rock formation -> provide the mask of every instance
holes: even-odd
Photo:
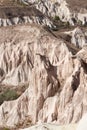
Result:
[[[12,6],[14,7],[10,6],[12,7],[3,7],[1,8],[0,6],[0,26],[8,26],[20,24],[32,23],[40,25],[47,26],[50,28],[55,28],[55,25],[53,25],[52,20],[48,18],[48,17],[44,15],[38,10],[34,7],[28,6],[30,7],[25,7],[25,8],[18,6],[20,7],[16,7]]]
[[[87,128],[87,114],[85,114],[79,122],[79,123],[76,130],[82,130],[82,129],[86,130]]]
[[[16,2],[13,7],[11,2],[9,7],[5,5],[6,0],[2,0],[0,4],[4,6],[0,8],[0,26],[6,26],[4,27],[0,27],[0,87],[4,86],[6,87],[10,86],[17,89],[24,85],[25,88],[27,88],[16,100],[10,101],[4,101],[0,106],[0,127],[13,127],[19,128],[24,127],[27,125],[42,124],[35,127],[28,128],[29,130],[37,127],[37,129],[50,129],[50,127],[55,129],[59,126],[55,126],[52,124],[62,125],[71,123],[72,124],[77,123],[81,118],[87,111],[87,49],[87,29],[83,27],[73,27],[69,28],[69,24],[74,25],[86,25],[87,20],[85,4],[85,0],[84,0],[78,4],[78,0],[77,1],[75,7],[71,7],[73,4],[71,0],[27,0],[13,1]],[[65,24],[66,28],[58,28],[58,32],[55,27],[61,27],[56,22],[55,18],[64,24]],[[72,129],[77,126],[75,125],[69,127],[71,128]],[[63,126],[68,130],[69,126]],[[81,9],[79,4],[84,5]],[[79,129],[80,123],[77,129]],[[59,129],[63,129],[60,126]],[[83,116],[82,123],[84,120]],[[13,25],[15,26],[8,26]]]
[[[66,39],[64,40],[66,40],[74,45],[78,48],[81,48],[87,44],[86,34],[85,33],[81,28],[78,27],[76,28],[75,29],[71,31],[63,32],[62,36],[63,35],[65,34],[66,35]]]
[[[0,76],[0,80],[1,84],[7,85],[11,85],[15,86],[27,83],[29,84],[29,88],[16,100],[7,102],[5,101],[0,107],[0,126],[7,126],[14,127],[22,125],[25,120],[32,122],[33,124],[38,123],[45,122],[49,123],[50,122],[54,122],[58,124],[74,123],[78,122],[87,109],[86,104],[86,85],[87,79],[86,62],[85,63],[85,67],[82,63],[77,57],[73,59],[73,50],[69,48],[69,46],[61,38],[57,38],[47,31],[41,27],[36,26],[32,25],[22,25],[14,27],[0,28],[0,37],[1,41],[0,48]],[[79,51],[76,55],[78,55]]]
[[[5,1],[7,0],[2,0],[0,3],[2,5],[4,5],[4,7],[0,7],[0,14],[4,14],[4,16],[8,16],[6,15],[9,14],[11,15],[8,17],[2,18],[2,16],[0,16],[0,26],[4,26],[16,24],[27,23],[34,23],[39,24],[46,25],[52,28],[54,27],[55,29],[55,26],[53,26],[53,19],[54,21],[57,17],[60,21],[67,23],[65,24],[75,25],[79,24],[80,25],[86,25],[87,23],[87,12],[86,5],[85,7],[86,2],[85,0],[81,1],[77,0],[78,1],[73,2],[69,0],[19,0],[15,1],[11,0],[7,2]],[[13,11],[11,10],[14,10],[14,12],[18,12],[15,14],[18,14],[15,16],[14,14],[16,13],[11,14]],[[32,7],[33,8],[33,14],[32,15],[32,11]],[[24,9],[23,9],[23,5],[26,8]],[[73,6],[73,3],[75,3],[75,6]],[[22,12],[28,12],[29,13],[24,13]],[[19,13],[21,12],[23,13],[21,14]],[[10,13],[7,12],[11,11],[10,12]],[[34,14],[36,14],[37,15],[33,15]],[[12,14],[13,16],[13,17],[11,16]],[[20,7],[21,5],[22,7]],[[4,13],[5,11],[5,15]],[[29,7],[31,8],[28,8]],[[39,15],[40,14],[42,15]]]
[[[86,6],[86,0],[81,1],[77,0],[73,1],[73,2],[70,0],[38,0],[40,1],[36,0],[26,0],[27,2],[28,4],[28,2],[33,4],[38,9],[42,12],[47,15],[55,18],[55,16],[59,16],[60,19],[65,22],[69,22],[71,25],[75,25],[76,23],[84,25],[87,23],[87,10],[85,4]],[[25,0],[21,0],[21,2],[25,2]]]
[[[73,124],[69,125],[60,126],[51,124],[48,124],[44,123],[46,124],[37,125],[29,128],[23,129],[20,130],[43,130],[41,129],[46,130],[76,130],[76,125]]]

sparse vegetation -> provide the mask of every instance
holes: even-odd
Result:
[[[14,128],[2,127],[4,128],[0,128],[0,130],[19,130],[15,128]]]
[[[59,21],[60,20],[59,16],[55,16],[54,20]]]
[[[19,129],[20,128],[29,127],[33,125],[31,117],[27,116],[26,115],[26,119],[22,121],[18,121],[20,122],[17,124],[16,123],[16,128]]]
[[[78,25],[82,25],[82,21],[79,20],[78,23]]]
[[[66,22],[62,22],[63,24],[63,26],[67,27],[71,26],[70,25],[68,21]]]
[[[5,101],[17,99],[19,95],[18,95],[16,91],[14,90],[6,89],[8,90],[6,90],[0,94],[0,105]]]
[[[3,130],[11,130],[8,128],[3,128]]]
[[[0,85],[0,106],[4,101],[15,100],[16,99],[28,88],[29,84],[27,83],[23,84],[21,84],[17,86],[14,86],[10,85],[12,86],[8,85]]]

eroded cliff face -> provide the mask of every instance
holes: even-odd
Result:
[[[36,123],[47,122],[47,123],[52,122],[59,124],[74,123],[78,122],[82,116],[87,110],[87,103],[86,99],[87,95],[87,72],[86,65],[87,57],[86,46],[74,56],[73,53],[73,49],[70,49],[71,43],[67,44],[67,42],[61,38],[57,38],[51,33],[40,27],[32,25],[24,25],[20,26],[3,28],[0,28],[0,37],[1,41],[0,48],[0,80],[1,84],[7,85],[11,85],[15,86],[28,83],[29,85],[28,89],[16,100],[12,101],[4,102],[0,107],[0,126],[7,126],[14,127],[19,126],[23,124],[25,120],[30,121],[34,124]],[[84,51],[85,60],[82,55]]]
[[[83,0],[82,2],[78,0],[77,1],[65,0],[19,0],[21,1],[17,0],[13,1],[14,0],[8,0],[8,3],[6,0],[2,0],[0,3],[0,26],[14,25],[18,24],[27,23],[32,23],[47,26],[51,28],[56,28],[53,21],[55,21],[55,19],[60,20],[58,21],[63,22],[68,25],[70,25],[69,24],[74,26],[75,25],[86,25],[87,23],[87,10],[85,4],[86,6],[86,0]],[[76,3],[75,4],[75,5],[72,4]],[[1,17],[4,16],[6,17]]]
[[[75,25],[76,23],[81,24],[83,25],[87,23],[87,10],[85,4],[86,6],[86,0],[81,1],[77,0],[72,2],[71,0],[38,0],[40,1],[36,0],[27,0],[25,3],[25,0],[22,0],[20,1],[26,4],[27,2],[27,4],[32,3],[34,5],[35,5],[36,8],[42,12],[43,12],[43,14],[50,16],[54,18],[56,17],[54,16],[58,16],[59,17],[61,21],[65,22],[69,22],[71,25]]]
[[[51,0],[47,0],[43,1],[44,0],[40,0],[36,6],[36,8],[40,10],[42,12],[49,15],[50,16],[55,18],[55,16],[59,16],[60,20],[64,22],[68,22],[72,25],[75,25],[76,23],[81,24],[83,25],[87,23],[87,10],[85,6],[86,2],[87,1],[83,0],[84,1],[80,2],[77,0],[78,1],[73,1],[73,2],[69,0],[53,0],[55,1]]]
[[[86,39],[87,33],[86,35],[86,30],[79,27],[76,27],[76,28],[70,31],[71,30],[66,31],[62,31],[60,34],[60,35],[63,39],[71,44],[73,44],[76,48],[80,49],[84,47],[87,43],[87,37]]]
[[[48,18],[48,16],[43,15],[43,13],[38,10],[33,6],[32,7],[30,6],[25,7],[17,6],[18,7],[14,6],[1,6],[0,9],[0,27],[3,26],[10,26],[20,24],[25,24],[27,23],[40,25],[44,26],[48,26],[48,27],[52,28],[54,27],[55,29],[55,26],[52,21],[52,20]]]

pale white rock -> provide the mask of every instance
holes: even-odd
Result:
[[[74,44],[77,48],[81,48],[87,44],[86,33],[87,32],[83,32],[81,28],[78,27],[74,29],[74,30],[66,32],[63,32],[62,36],[64,33],[66,35],[66,41],[68,38],[67,37],[70,37],[68,41],[69,42],[72,44]]]
[[[76,130],[86,130],[87,128],[87,114],[84,114],[82,118],[79,122],[77,126]]]
[[[71,17],[71,14],[69,9],[68,9],[66,1],[62,1],[64,2],[61,2],[60,7],[58,9],[58,16],[60,16],[60,19],[63,21],[70,21]]]
[[[76,130],[76,125],[74,124],[61,126],[56,125],[52,124],[50,124],[44,123],[46,124],[37,125],[29,128],[21,129],[19,130]]]
[[[39,13],[41,12],[43,16],[48,18],[50,20],[47,20],[52,22],[49,18],[49,17],[53,19],[55,19],[55,16],[58,16],[62,22],[65,22],[69,24],[74,25],[78,23],[79,24],[85,25],[87,22],[87,11],[86,6],[85,8],[83,4],[81,9],[80,9],[79,9],[79,5],[77,0],[76,3],[77,6],[77,10],[75,9],[72,8],[75,8],[71,6],[72,2],[70,4],[70,1],[66,0],[20,0],[20,2],[22,2],[27,5],[30,4],[32,5],[30,6],[36,7],[36,9],[40,11]],[[18,20],[14,23],[13,21],[15,20],[11,19],[11,23],[14,24],[12,23],[17,24],[25,22],[20,18],[15,19]],[[6,23],[5,19],[3,19],[2,25],[5,26],[7,25],[7,21]],[[43,18],[41,18],[39,17],[40,20],[37,21],[39,21],[40,24],[40,21],[43,23],[41,19]],[[79,11],[76,11],[79,10],[78,9],[80,10]],[[84,10],[86,11],[81,11]],[[36,24],[36,19],[35,22]],[[10,21],[9,24],[10,26]],[[24,17],[26,17],[25,15]]]
[[[85,63],[87,63],[87,45],[83,46],[83,47],[76,55],[77,58],[81,61]]]
[[[14,17],[10,19],[8,18],[0,18],[0,26],[9,26],[7,25],[11,26],[9,25],[15,25],[25,23],[29,23],[33,24],[34,23],[35,24],[47,26],[51,28],[53,27],[56,28],[56,27],[51,20],[47,17],[43,15],[41,16],[43,17],[37,16],[30,16],[32,17],[28,16],[22,16],[22,19],[18,17]]]
[[[45,1],[41,0],[40,1],[36,0],[29,0],[29,1],[27,0],[27,2],[31,3],[36,6],[36,8],[42,12],[44,14],[52,17],[55,18],[55,16],[59,16],[60,20],[64,22],[68,22],[72,25],[75,25],[76,23],[76,22],[80,24],[84,24],[82,25],[86,24],[87,20],[87,11],[86,8],[82,5],[82,8],[80,6],[80,10],[78,12],[77,10],[78,10],[79,8],[79,4],[77,2],[79,1],[76,1],[77,9],[72,9],[73,8],[72,6],[74,5],[70,5],[73,3],[71,1],[71,3],[67,0],[43,0]],[[80,11],[83,10],[81,9],[86,10],[86,11]]]
[[[55,37],[50,33],[46,31],[42,28],[37,26],[26,24],[28,25],[18,25],[13,27],[5,28],[0,28],[0,37],[1,41],[0,48],[0,83],[8,86],[10,85],[18,87],[22,84],[28,83],[29,85],[27,89],[17,100],[5,102],[0,106],[0,126],[8,127],[6,126],[14,127],[20,124],[22,124],[29,119],[34,124],[39,123],[50,122],[60,124],[64,124],[75,123],[79,121],[82,116],[86,111],[86,107],[87,103],[86,99],[87,97],[87,74],[84,66],[80,60],[76,57],[82,50],[75,55],[75,58],[73,58],[72,51],[69,50],[69,45],[67,46],[64,40]]]
[[[79,49],[81,47],[82,48],[86,43],[85,35],[84,34],[80,28],[76,28],[72,33],[72,37],[71,41],[74,45],[75,43],[75,47],[76,45]]]
[[[37,1],[36,8],[45,14],[49,14],[48,15],[55,18],[55,16],[59,16],[62,21],[67,21],[65,22],[70,21],[71,17],[71,13],[67,6],[67,4],[65,0],[60,0],[62,1],[58,0],[53,1],[47,0],[44,1],[42,0],[38,2]]]
[[[14,24],[18,24],[19,18],[18,17],[14,17],[12,20]]]
[[[38,117],[40,123],[41,122],[43,118],[43,121],[49,123],[57,120],[57,118],[58,112],[57,114],[58,105],[57,107],[58,102],[58,98],[59,98],[57,94],[56,96],[47,98],[45,102],[44,103],[43,109],[39,112],[40,114],[39,113],[40,117]],[[51,89],[50,88],[50,90],[51,90]],[[41,115],[42,115],[42,116],[41,117]]]
[[[79,22],[82,22],[82,26],[83,25],[87,23],[87,13],[78,13],[78,17],[77,15]]]

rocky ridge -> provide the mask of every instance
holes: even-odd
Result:
[[[38,0],[21,0],[18,4],[18,1],[16,0],[14,6],[10,2],[10,7],[5,6],[9,4],[4,3],[8,1],[2,0],[2,6],[4,7],[0,6],[0,26],[6,26],[0,28],[0,91],[1,93],[2,86],[9,87],[11,86],[12,89],[23,89],[21,96],[14,100],[8,101],[4,101],[2,105],[0,105],[0,127],[21,128],[36,124],[42,124],[35,127],[26,128],[25,130],[36,129],[48,129],[52,128],[55,129],[58,127],[58,129],[74,129],[74,126],[70,125],[70,127],[66,126],[62,127],[55,126],[55,128],[53,124],[63,125],[68,123],[74,124],[78,122],[81,118],[87,111],[87,100],[86,102],[87,94],[87,44],[86,13],[87,12],[85,4],[85,0],[81,2],[77,0],[74,8],[70,5],[74,4],[69,0]],[[66,27],[65,29],[58,28],[55,32],[56,27],[55,21],[59,21],[65,23]],[[85,25],[85,27],[73,27],[66,29],[68,24],[75,25]],[[80,124],[79,124],[76,130],[79,130]],[[82,125],[81,129],[85,128]],[[82,121],[85,122],[83,117]],[[14,26],[8,26],[10,25],[16,25]],[[80,3],[82,6],[81,8]],[[76,124],[75,128],[76,129]]]
[[[59,17],[61,21],[68,22],[72,25],[75,25],[76,23],[84,25],[87,23],[87,10],[85,4],[86,6],[86,0],[84,0],[80,2],[79,0],[71,2],[73,1],[69,0],[38,0],[40,1],[36,0],[28,0],[26,1],[28,5],[28,3],[30,3],[34,4],[36,8],[42,12],[43,14],[53,17],[54,19],[56,15],[57,16]],[[25,0],[22,0],[20,1],[25,3]],[[75,4],[75,5],[72,4],[76,3]]]
[[[12,14],[11,13],[12,9],[10,8],[14,8],[14,12],[18,12],[15,14],[19,14],[19,15],[9,17],[9,16],[6,18],[2,18],[0,15],[0,26],[4,26],[16,24],[27,23],[34,23],[43,25],[48,26],[51,28],[56,28],[56,27],[53,21],[56,19],[61,21],[59,22],[64,22],[71,25],[86,25],[87,21],[87,10],[85,5],[87,1],[83,0],[83,2],[79,2],[78,0],[74,2],[73,2],[69,0],[37,0],[22,0],[13,2],[13,0],[7,2],[4,0],[3,1],[1,4],[0,9],[1,14],[5,13],[5,16],[7,16],[7,12],[10,12],[10,15],[14,15]],[[8,10],[6,11],[2,13],[2,10]],[[75,6],[72,7],[73,3],[75,3]],[[23,12],[28,12],[28,14],[26,13],[24,14]],[[34,12],[32,15],[32,9]],[[36,16],[34,15],[33,14],[36,14]],[[20,12],[22,12],[21,15]],[[39,15],[40,13],[41,15]],[[42,15],[42,17],[40,16]],[[20,9],[21,7],[21,10]]]
[[[32,23],[44,26],[47,26],[51,28],[55,28],[55,27],[52,22],[48,17],[44,15],[38,10],[33,7],[24,7],[26,8],[20,7],[9,7],[11,8],[5,7],[0,7],[0,26],[9,26],[13,25],[22,24],[31,23],[32,25]]]
[[[50,123],[50,122],[54,123],[61,124],[75,123],[79,121],[82,116],[87,110],[86,103],[87,105],[86,98],[86,88],[87,77],[86,62],[73,55],[73,49],[70,49],[71,45],[66,43],[68,42],[60,38],[56,38],[55,36],[48,32],[44,29],[34,25],[19,25],[21,26],[0,28],[0,33],[1,33],[0,37],[1,41],[0,48],[1,52],[0,57],[0,80],[1,84],[18,86],[16,85],[21,84],[29,83],[29,87],[17,100],[11,101],[5,101],[0,107],[0,126],[12,127],[21,126],[25,120],[32,124],[44,122]],[[80,54],[80,50],[76,55]],[[86,56],[86,50],[85,52],[85,58]]]

